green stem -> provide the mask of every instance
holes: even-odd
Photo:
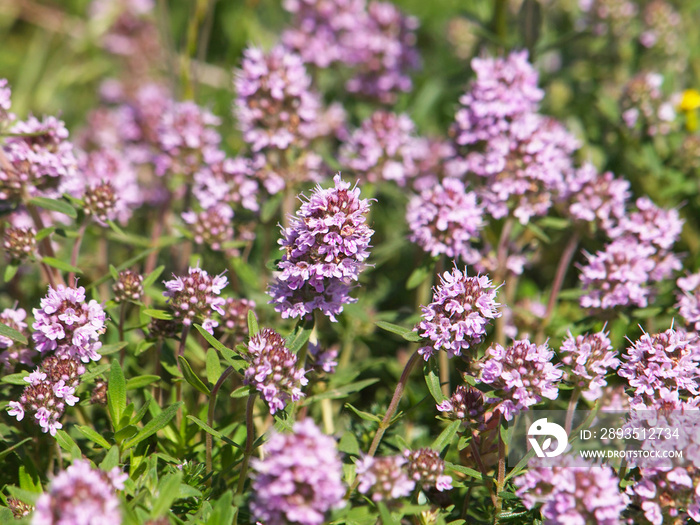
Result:
[[[182,372],[181,366],[178,357],[184,355],[186,341],[190,331],[191,325],[184,325],[181,335],[179,347],[175,357],[179,371]],[[176,401],[178,402],[182,401],[182,378],[176,384]],[[182,421],[182,404],[180,404],[177,413],[176,421],[179,428]]]
[[[508,0],[495,0],[494,11],[492,21],[492,30],[499,38],[501,45],[505,46],[508,38]]]
[[[253,411],[256,393],[252,393],[248,398],[246,409],[246,439],[244,453],[238,482],[236,496],[241,495],[244,489],[249,461],[252,454],[252,450],[255,434],[255,429],[253,419]],[[236,511],[233,524],[237,525],[238,521],[238,508]]]
[[[208,12],[209,0],[197,0],[193,15],[190,19],[187,32],[187,39],[181,74],[182,74],[184,89],[184,99],[194,99],[194,89],[192,59],[196,54],[197,50],[199,29]]]
[[[470,444],[470,448],[478,468],[482,475],[482,479],[487,483],[487,488],[489,492],[494,507],[497,507],[498,503],[496,495],[493,490],[491,483],[489,483],[490,478],[484,465],[477,445],[474,437],[471,438]]]
[[[494,524],[497,525],[500,521],[500,515],[502,511],[503,502],[500,495],[504,489],[506,468],[505,464],[506,460],[506,445],[502,438],[501,427],[503,423],[503,416],[500,414],[498,430],[498,461],[497,472],[496,495],[496,508]]]
[[[126,315],[126,309],[127,305],[126,301],[122,301],[120,308],[120,314],[118,328],[119,338],[119,342],[124,342],[124,327]],[[123,366],[124,361],[126,353],[126,347],[124,346],[120,351],[120,365]]]
[[[580,388],[576,387],[572,392],[570,400],[568,405],[565,422],[565,428],[567,435],[570,433],[572,425],[574,413],[579,399],[580,393]]]
[[[210,394],[207,419],[207,424],[213,428],[213,422],[217,395],[219,390],[224,382],[234,370],[232,366],[229,366],[222,374],[214,386]],[[207,474],[211,474],[213,470],[212,463],[212,436],[209,432],[205,432],[206,462],[206,470]],[[209,477],[208,483],[211,484],[211,477]]]

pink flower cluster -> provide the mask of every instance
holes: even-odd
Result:
[[[33,366],[32,358],[36,355],[36,351],[14,341],[7,337],[0,335],[0,364],[2,364],[4,373],[12,373],[17,365],[22,365]],[[26,336],[27,334],[26,328],[28,327],[26,320],[27,314],[25,310],[21,308],[5,308],[0,314],[0,322],[4,324]]]
[[[213,329],[219,325],[212,317],[212,311],[224,315],[222,307],[225,303],[225,298],[218,297],[228,282],[227,278],[222,274],[212,277],[204,269],[190,267],[186,276],[181,277],[173,275],[174,279],[169,281],[164,281],[166,290],[163,295],[167,297],[175,318],[188,327],[196,320],[200,321],[204,329],[213,335]]]
[[[566,380],[572,382],[575,387],[582,390],[582,396],[589,401],[594,401],[603,395],[603,387],[607,386],[606,375],[610,370],[615,370],[620,366],[620,362],[608,336],[607,332],[601,331],[596,333],[579,335],[575,337],[569,332],[560,349],[563,354],[561,360],[567,367]]]

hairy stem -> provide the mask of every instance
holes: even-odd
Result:
[[[207,418],[207,424],[213,428],[213,422],[216,403],[217,394],[223,383],[234,370],[232,366],[229,366],[222,374],[214,386],[210,394]],[[206,462],[206,473],[211,474],[213,470],[212,463],[212,436],[209,432],[205,432]],[[211,484],[211,477],[209,477],[208,483]]]
[[[237,488],[237,496],[243,493],[249,461],[252,454],[252,449],[255,436],[255,428],[253,420],[253,411],[256,394],[252,393],[248,398],[246,406],[246,439],[243,459],[242,461]],[[236,520],[234,524],[238,521]]]
[[[127,302],[123,301],[120,307],[120,314],[118,328],[119,338],[119,342],[124,342],[124,327],[126,316],[126,312]],[[123,365],[126,353],[126,345],[120,351],[120,365],[124,366]]]
[[[470,449],[484,481],[487,482],[489,481],[489,477],[474,437],[473,436],[470,445]],[[494,507],[497,507],[498,503],[496,493],[495,495],[491,483],[487,483],[487,488],[489,492]]]
[[[506,461],[506,446],[501,433],[501,428],[503,421],[503,416],[501,415],[499,420],[498,433],[498,459],[497,472],[496,495],[496,504],[494,525],[500,523],[500,515],[502,511],[503,503],[502,499],[500,495],[505,487]]]
[[[80,227],[71,252],[71,257],[70,262],[71,266],[77,267],[80,251],[81,246],[88,223],[86,220]],[[75,272],[71,271],[68,277],[68,282],[69,286],[77,287],[77,281]]]
[[[576,387],[572,392],[570,400],[568,405],[565,422],[565,428],[567,435],[570,433],[572,425],[574,413],[579,399],[580,393],[580,388]]]

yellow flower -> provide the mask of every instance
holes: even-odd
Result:
[[[693,132],[698,128],[698,122],[697,109],[700,108],[700,91],[693,89],[688,89],[683,92],[682,97],[678,105],[678,109],[684,112],[686,117],[686,127],[688,131]]]

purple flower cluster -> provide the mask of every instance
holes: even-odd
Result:
[[[678,302],[676,306],[685,321],[686,325],[696,331],[700,331],[700,272],[698,272],[677,279],[677,285],[680,291],[676,295]]]
[[[372,1],[367,6],[364,0],[286,0],[284,4],[285,9],[294,14],[293,27],[285,31],[282,37],[284,44],[299,53],[305,62],[324,68],[339,62],[350,67],[354,75],[345,85],[348,91],[377,99],[385,103],[394,103],[397,93],[410,91],[412,84],[408,72],[419,67],[420,60],[415,45],[416,41],[415,32],[419,24],[415,18],[403,15],[392,3]]]
[[[443,416],[453,420],[462,420],[468,428],[481,430],[484,424],[486,408],[484,396],[481,391],[469,385],[459,385],[451,397],[436,405],[437,410],[443,413]]]
[[[623,361],[618,371],[619,375],[628,380],[630,386],[635,389],[635,404],[654,399],[663,387],[672,391],[687,391],[694,395],[700,393],[700,341],[695,334],[688,334],[684,330],[671,328],[661,333],[655,334],[644,333],[622,356]]]
[[[42,353],[54,351],[57,356],[77,359],[87,364],[90,360],[97,361],[102,357],[96,352],[102,345],[98,338],[105,332],[105,313],[101,304],[94,300],[86,301],[85,291],[84,287],[70,288],[60,284],[55,289],[49,286],[48,293],[40,302],[41,308],[32,310],[35,320],[32,327],[35,331],[32,335],[37,351]]]
[[[342,466],[335,442],[332,438],[323,434],[309,418],[294,424],[293,433],[288,435],[275,433],[264,446],[265,456],[263,460],[255,458],[251,460],[251,465],[255,473],[252,488],[253,497],[250,506],[253,516],[267,525],[283,525],[289,523],[298,523],[304,525],[319,525],[325,522],[327,513],[334,508],[341,507],[345,489],[342,482]]]
[[[267,54],[256,48],[250,48],[245,51],[241,69],[236,72],[234,81],[237,95],[234,111],[244,138],[254,152],[267,148],[286,149],[293,145],[303,146],[316,136],[315,122],[321,105],[319,95],[311,90],[311,79],[307,73],[301,57],[280,46],[276,46]]]
[[[422,448],[415,451],[405,450],[404,455],[407,460],[406,468],[411,479],[424,488],[434,488],[440,492],[452,489],[452,478],[444,474],[445,462],[440,456],[438,451],[428,448]]]
[[[15,227],[7,225],[3,234],[3,240],[2,244],[7,260],[11,262],[18,263],[24,260],[28,257],[33,254],[36,247],[36,229],[29,227]]]
[[[620,366],[620,362],[608,336],[607,332],[601,331],[596,333],[579,335],[575,337],[569,332],[560,349],[563,354],[561,360],[567,367],[566,380],[572,382],[575,387],[582,390],[582,396],[589,401],[594,401],[602,396],[603,392],[602,388],[608,385],[605,376],[609,370],[615,370]]]
[[[495,301],[496,290],[487,276],[470,277],[455,267],[451,272],[445,272],[440,278],[440,284],[434,289],[432,302],[426,306],[422,306],[422,320],[414,329],[419,335],[432,341],[431,346],[423,346],[419,351],[426,361],[437,351],[446,350],[449,357],[467,355],[465,352],[475,345],[483,341],[488,326],[492,319],[502,316],[498,309],[500,304]]]
[[[244,374],[246,384],[252,385],[261,393],[261,397],[266,401],[272,415],[278,410],[284,410],[289,401],[299,401],[304,395],[300,388],[307,384],[309,380],[305,377],[306,371],[301,367],[297,368],[297,357],[286,346],[286,342],[278,333],[271,329],[265,328],[258,333],[251,336],[248,346],[250,357],[250,363]]]
[[[249,311],[254,310],[255,306],[255,302],[251,300],[232,298],[230,297],[225,299],[225,303],[222,307],[224,314],[222,314],[219,329],[232,336],[233,340],[233,346],[244,341],[248,335],[248,328],[247,321]]]
[[[202,327],[213,335],[213,328],[218,327],[218,322],[212,319],[212,311],[224,315],[222,307],[225,303],[225,298],[218,297],[223,289],[228,283],[227,278],[222,274],[212,277],[205,271],[197,267],[195,268],[190,267],[187,276],[180,277],[173,275],[174,279],[169,281],[163,281],[167,290],[162,294],[167,297],[175,318],[187,326],[192,324],[196,320],[201,321]]]
[[[227,158],[220,151],[215,154],[205,156],[205,163],[194,176],[193,194],[198,200],[204,210],[223,202],[230,205],[239,205],[250,211],[259,211],[257,196],[259,188],[255,176],[256,170],[260,168],[260,161],[264,161],[261,156],[255,161],[242,157]]]
[[[116,303],[129,302],[138,302],[142,297],[144,292],[143,285],[143,276],[137,272],[128,269],[118,273],[118,276],[114,285],[113,284],[114,300]]]
[[[332,347],[324,350],[320,344],[309,342],[308,347],[308,354],[313,361],[313,368],[317,373],[324,372],[328,374],[333,373],[338,365],[337,359],[338,357],[338,347]]]
[[[652,136],[659,134],[666,135],[671,131],[673,122],[676,116],[673,104],[669,101],[664,101],[661,89],[663,78],[659,73],[639,73],[627,83],[621,102],[622,118],[627,127],[632,130]]]
[[[48,356],[35,371],[25,378],[28,383],[18,401],[9,401],[8,406],[8,414],[20,421],[24,418],[26,412],[34,414],[35,423],[39,425],[44,433],[49,432],[53,437],[62,426],[59,420],[65,411],[66,405],[73,406],[79,399],[74,393],[80,381],[80,376],[85,372],[85,368],[81,362],[75,359],[55,356]]]
[[[626,213],[626,204],[631,195],[629,182],[621,178],[616,178],[612,172],[607,172],[600,174],[592,164],[587,163],[577,170],[576,178],[580,187],[571,193],[571,202],[569,206],[569,213],[573,219],[588,223],[594,223],[603,231],[608,232],[617,226]]]
[[[645,6],[642,16],[644,23],[644,29],[639,39],[640,43],[645,47],[660,51],[663,55],[672,56],[679,52],[682,44],[682,20],[680,15],[673,5],[664,0],[653,0]]]
[[[15,117],[10,113],[11,103],[11,88],[10,88],[7,80],[3,78],[0,78],[0,126],[3,126],[5,120],[11,120]]]
[[[696,467],[677,467],[671,470],[644,468],[640,469],[641,478],[636,484],[629,488],[628,492],[641,508],[646,519],[653,525],[661,525],[665,523],[683,523],[689,517],[696,522],[700,521],[700,473]]]
[[[472,240],[478,236],[480,230],[484,227],[483,212],[475,192],[467,192],[464,183],[457,179],[446,178],[439,184],[412,198],[407,207],[406,218],[410,231],[409,240],[416,243],[433,257],[443,254],[451,258],[460,258],[469,264],[478,260],[479,256],[471,244]]]
[[[599,35],[607,34],[608,32],[617,37],[629,36],[630,28],[633,26],[633,22],[638,13],[638,7],[636,3],[630,0],[579,0],[579,6],[588,16],[587,23],[592,26],[594,32]]]
[[[0,165],[0,199],[15,201],[20,199],[25,191],[30,197],[37,196],[58,197],[63,190],[61,186],[65,179],[70,179],[76,176],[77,163],[73,150],[73,145],[67,140],[69,135],[64,123],[54,117],[49,116],[40,121],[31,115],[26,121],[19,121],[12,125],[9,132],[15,135],[5,138],[1,151],[9,165],[4,162]]]
[[[14,341],[7,337],[0,335],[0,363],[3,367],[4,373],[12,373],[17,365],[33,366],[32,358],[36,355],[36,351]],[[25,322],[27,315],[26,311],[21,308],[5,308],[0,314],[0,322],[26,336],[27,323]]]
[[[192,177],[203,163],[208,152],[217,151],[221,138],[218,132],[213,128],[220,124],[220,119],[207,110],[190,101],[171,104],[161,117],[157,131],[158,146],[162,153],[155,161],[157,174],[162,175],[167,172]]]
[[[546,344],[536,345],[525,339],[514,341],[512,345],[506,348],[498,344],[494,344],[487,350],[486,359],[481,365],[480,381],[490,385],[501,393],[498,408],[506,420],[510,420],[522,410],[538,403],[544,398],[555,399],[559,396],[557,384],[564,374],[560,368],[552,363],[554,353]]]
[[[417,164],[419,159],[414,124],[407,115],[379,110],[363,121],[361,125],[342,146],[340,152],[340,162],[365,181],[376,183],[382,180],[393,181],[402,187],[419,172]]]
[[[401,498],[409,496],[415,488],[415,481],[409,475],[407,467],[408,461],[403,455],[390,456],[378,458],[370,456],[365,456],[356,463],[356,472],[359,482],[358,489],[361,494],[369,494],[373,502],[383,501],[389,503]]]
[[[204,245],[215,251],[227,251],[226,243],[232,241],[234,237],[234,229],[231,221],[234,214],[233,210],[226,204],[215,205],[201,212],[188,211],[181,214],[185,223],[191,226],[193,236],[196,245]]]
[[[276,310],[281,313],[283,318],[296,317],[309,317],[313,309],[318,309],[335,322],[335,315],[342,313],[343,305],[355,301],[349,295],[352,283],[358,281],[360,272],[365,268],[372,231],[365,223],[369,207],[369,200],[359,198],[360,190],[356,187],[350,190],[350,183],[343,182],[339,174],[334,177],[334,188],[323,189],[319,185],[290,222],[290,226],[282,231],[283,237],[279,242],[286,250],[278,267],[281,272],[268,291]]]
[[[515,479],[516,493],[522,500],[526,508],[531,509],[538,503],[543,503],[541,512],[546,524],[581,524],[616,525],[625,523],[620,516],[629,504],[629,497],[619,489],[619,480],[611,467],[593,465],[579,461],[573,456],[565,455],[557,459],[557,466],[538,466],[535,462],[531,462],[530,468],[522,475]]]
[[[107,525],[120,525],[122,521],[119,499],[115,491],[124,490],[124,483],[129,476],[116,467],[108,472],[93,468],[88,460],[78,459],[64,471],[62,471],[51,480],[48,490],[37,499],[36,508],[31,521],[32,525]]]

